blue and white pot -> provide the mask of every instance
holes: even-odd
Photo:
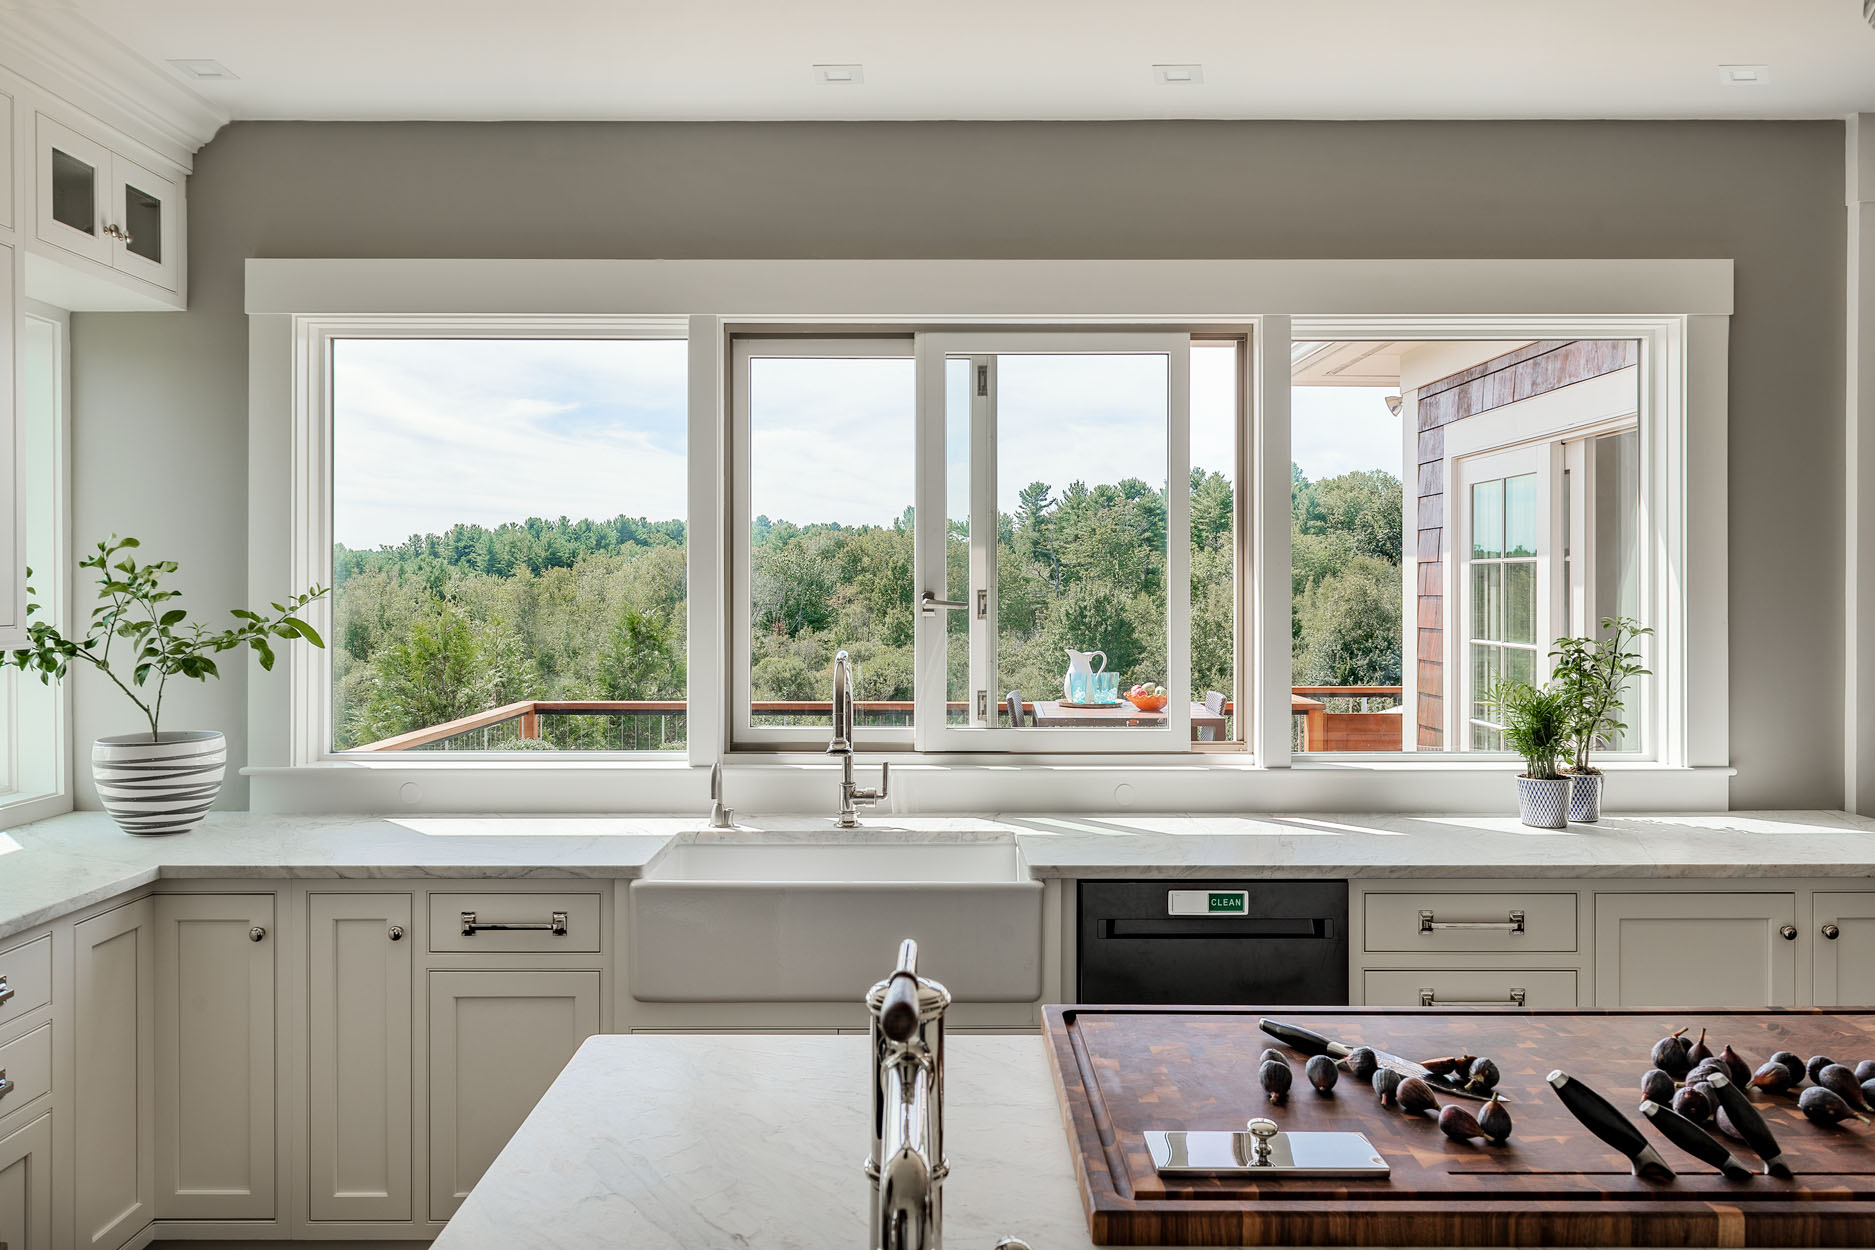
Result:
[[[1594,823],[1599,821],[1604,777],[1600,772],[1570,773],[1568,820],[1573,823]]]
[[[1539,828],[1561,829],[1565,827],[1569,792],[1569,779],[1565,777],[1542,779],[1519,775],[1517,779],[1521,822],[1526,825]]]
[[[219,794],[226,767],[226,741],[220,731],[174,731],[152,735],[145,733],[110,736],[93,741],[92,770],[101,803],[126,833],[145,835],[184,833],[199,824]]]

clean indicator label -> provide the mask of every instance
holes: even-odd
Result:
[[[1167,897],[1168,916],[1242,916],[1247,915],[1247,892],[1240,890],[1169,890]]]

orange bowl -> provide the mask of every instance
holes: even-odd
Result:
[[[1163,710],[1169,702],[1169,695],[1140,695],[1138,696],[1129,696],[1129,700],[1138,710],[1146,712],[1155,712]]]

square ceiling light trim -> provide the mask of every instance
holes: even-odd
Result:
[[[1158,86],[1191,86],[1202,85],[1204,81],[1204,73],[1202,64],[1160,64],[1152,66],[1153,81]]]
[[[187,77],[198,80],[234,80],[239,77],[220,62],[210,59],[169,59],[168,63]]]
[[[1768,86],[1769,80],[1768,66],[1760,64],[1734,64],[1719,66],[1720,79],[1723,85],[1737,87]]]
[[[813,66],[815,82],[820,85],[829,86],[855,86],[864,84],[864,73],[863,66],[859,64],[817,64]]]

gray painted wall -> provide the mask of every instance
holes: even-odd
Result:
[[[1737,261],[1731,385],[1731,695],[1735,806],[1836,807],[1842,803],[1844,127],[1836,123],[1184,123],[1054,124],[234,124],[201,152],[189,187],[192,308],[186,314],[83,314],[74,320],[75,541],[134,531],[152,553],[183,561],[182,587],[201,608],[245,599],[246,324],[242,309],[243,260],[253,257],[1699,257]],[[233,670],[219,685],[174,696],[174,726],[220,726],[229,733],[232,763],[244,762],[245,679]],[[100,682],[81,682],[75,704],[77,741],[136,727]],[[247,787],[231,778],[225,804],[245,806]]]

